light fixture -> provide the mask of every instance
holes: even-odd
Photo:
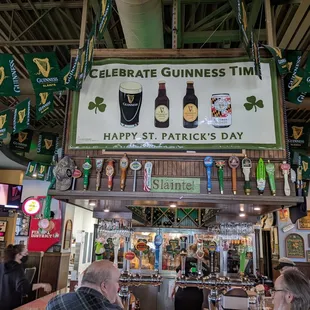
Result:
[[[170,208],[176,208],[178,206],[174,203],[172,203],[171,205],[170,203]]]
[[[262,209],[259,207],[254,207],[255,212],[256,211],[260,211]]]
[[[142,232],[142,235],[147,236],[151,233],[148,232]]]
[[[96,206],[96,201],[90,201],[89,204],[91,206]]]
[[[244,213],[240,213],[239,216],[241,217],[245,217],[246,214]]]
[[[103,211],[107,213],[108,212],[110,212],[110,208],[107,204],[106,207],[105,205]]]
[[[240,212],[244,212],[244,204],[240,204]]]

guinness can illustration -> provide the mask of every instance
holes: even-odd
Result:
[[[227,93],[223,93],[219,94],[212,94],[211,101],[212,124],[215,128],[225,128],[229,127],[232,123],[232,113],[231,98],[229,94]]]
[[[134,82],[124,82],[120,84],[119,89],[119,93],[120,115],[121,115],[120,122],[122,126],[127,127],[134,127],[139,125],[139,115],[142,102],[142,87],[140,83]]]

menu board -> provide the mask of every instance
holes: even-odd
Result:
[[[290,258],[305,258],[304,243],[303,237],[298,234],[294,233],[288,235],[285,240],[286,250],[286,256]]]

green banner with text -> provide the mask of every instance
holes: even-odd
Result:
[[[12,135],[11,138],[10,145],[10,149],[17,152],[29,152],[32,140],[33,135],[33,131],[28,129],[26,130],[24,130]]]
[[[0,56],[0,96],[19,96],[20,92],[19,79],[17,74],[13,57],[13,55],[9,54],[5,54],[1,53]]]
[[[7,110],[0,112],[0,140],[2,140],[6,138],[7,136],[9,123],[11,120],[11,112],[10,110]]]
[[[43,116],[54,110],[54,97],[52,92],[42,92],[44,93],[40,93],[36,94],[36,120],[40,120]]]
[[[24,129],[28,128],[28,127],[30,123],[30,112],[31,106],[30,99],[27,99],[23,101],[16,105],[14,112],[13,121],[13,133],[17,133],[24,130]]]
[[[200,193],[200,178],[170,178],[152,177],[151,193],[152,192],[156,192],[169,193],[173,192],[178,193]]]

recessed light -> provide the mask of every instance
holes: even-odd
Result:
[[[90,201],[89,204],[91,206],[96,206],[96,201]]]
[[[176,208],[176,204],[170,204],[171,209],[172,208]]]
[[[259,207],[254,207],[255,212],[256,211],[260,211],[262,209]]]
[[[102,210],[107,213],[107,212],[111,212],[110,211],[107,207],[106,209]]]
[[[246,214],[244,213],[240,213],[239,216],[241,217],[245,217]]]

